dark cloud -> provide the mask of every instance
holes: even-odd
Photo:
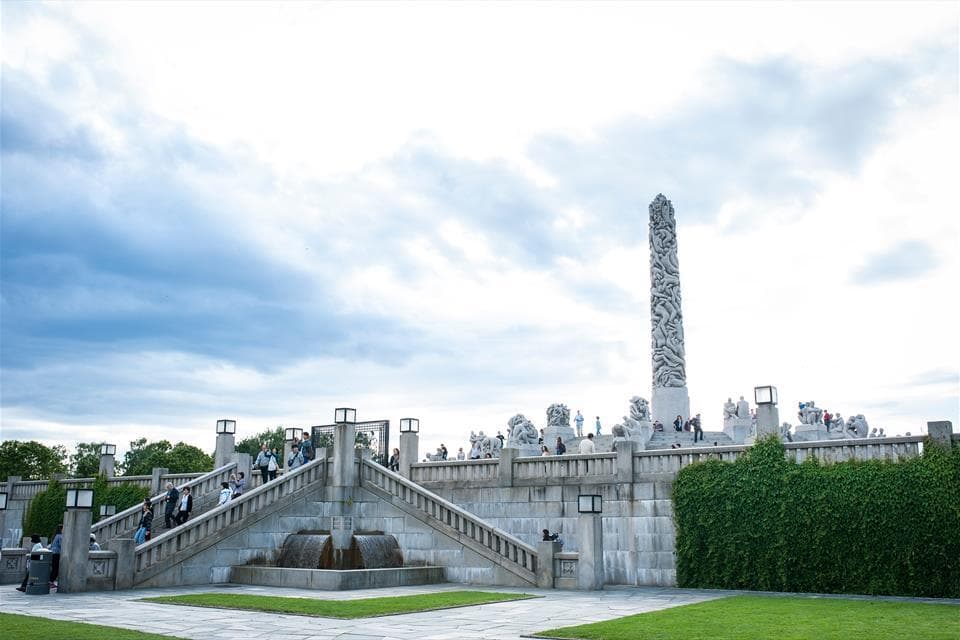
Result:
[[[852,274],[852,281],[857,284],[864,285],[872,285],[904,280],[914,279],[935,269],[940,262],[933,248],[927,243],[914,240],[906,240],[883,251],[868,257],[865,263]]]

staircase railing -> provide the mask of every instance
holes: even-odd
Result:
[[[142,504],[138,504],[108,518],[101,520],[93,525],[91,529],[101,543],[134,531],[138,524],[142,513]],[[236,470],[237,464],[233,462],[187,482],[180,487],[190,487],[195,504],[210,492],[219,493],[222,482],[227,482],[231,474]],[[154,513],[158,515],[165,496],[165,492],[151,498],[151,503],[154,507]]]
[[[326,459],[318,459],[285,474],[283,478],[268,482],[206,512],[199,516],[136,547],[134,565],[136,574],[142,572],[179,553],[198,547],[206,548],[220,531],[273,505],[283,498],[294,493],[319,480],[325,479],[326,469]]]
[[[441,525],[447,534],[475,549],[479,547],[497,558],[499,565],[535,585],[536,581],[537,553],[536,549],[517,538],[485,522],[471,513],[378,464],[364,458],[362,465],[362,478],[365,487],[376,489],[391,496],[402,505],[427,516],[437,525]]]

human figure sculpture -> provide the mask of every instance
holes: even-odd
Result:
[[[829,430],[835,432],[842,433],[845,428],[845,424],[841,414],[837,413],[832,416],[828,425],[827,425]]]
[[[482,457],[489,453],[494,458],[499,458],[502,447],[502,443],[501,439],[495,436],[486,436],[482,430],[477,434],[471,431],[470,440],[471,446],[478,445]]]
[[[870,438],[874,438],[877,437],[877,428],[873,428],[868,437]]]
[[[780,428],[781,439],[791,442],[793,441],[791,433],[792,425],[787,422],[783,422]]]
[[[644,398],[637,396],[635,396],[630,399],[630,416],[632,420],[639,422],[647,422],[651,421],[650,409],[648,401]]]
[[[508,432],[507,441],[509,446],[534,445],[538,444],[539,438],[539,434],[535,426],[521,414],[517,414],[508,421]]]
[[[570,426],[570,414],[569,410],[565,404],[557,403],[551,405],[546,409],[548,427],[555,427],[559,426],[568,427]]]
[[[800,403],[800,408],[798,412],[798,417],[802,424],[813,425],[820,424],[823,411],[822,409],[816,407],[814,401],[810,401],[805,403]]]
[[[737,417],[737,407],[735,403],[733,403],[732,398],[728,398],[723,407],[723,416],[724,420],[732,419]]]
[[[743,419],[748,419],[750,415],[749,403],[745,400],[743,396],[741,395],[737,405],[736,413],[738,418]]]
[[[878,431],[877,437],[883,438],[888,436],[884,433],[884,428],[879,428],[879,433]]]
[[[628,437],[628,433],[623,424],[618,423],[613,426],[611,431],[613,436],[616,438],[623,438]]]

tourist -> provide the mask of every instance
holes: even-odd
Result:
[[[51,587],[55,586],[58,579],[63,537],[63,524],[57,525],[57,527],[50,546],[51,555],[51,565],[49,581]]]
[[[278,450],[275,446],[269,453],[270,457],[267,468],[270,480],[274,480],[276,478],[279,467],[279,462],[280,458]]]
[[[491,459],[493,458],[492,454],[488,452],[483,456],[485,460],[486,459]]]
[[[558,533],[550,533],[549,529],[542,529],[542,541],[548,541],[556,542],[563,546],[563,540],[560,538]]]
[[[395,472],[399,472],[400,452],[398,448],[394,448],[392,454],[389,459],[388,466],[390,470]]]
[[[823,423],[823,424],[829,427],[833,416],[830,414],[828,409],[824,409],[823,416],[822,415]]]
[[[440,460],[444,460],[444,461],[448,459],[448,451],[444,444],[441,444],[439,451],[440,455]]]
[[[293,470],[304,464],[304,459],[299,447],[295,445],[291,449],[291,453],[287,461],[287,468],[288,472]]]
[[[661,421],[658,420],[654,422],[653,426],[653,430],[656,432],[662,432],[664,431],[664,427]]]
[[[29,572],[31,563],[30,554],[44,550],[44,548],[39,534],[33,533],[31,537],[32,546],[29,553],[26,557],[26,570],[20,586],[15,589],[25,593],[29,578]]]
[[[144,501],[141,518],[136,532],[134,538],[136,544],[141,544],[150,539],[153,517],[152,505],[149,498]]]
[[[269,479],[269,470],[268,470],[270,459],[270,452],[266,443],[262,443],[261,450],[258,454],[253,465],[259,468],[261,475],[261,484],[266,483]]]
[[[698,440],[702,441],[704,438],[704,434],[701,426],[700,415],[701,414],[697,414],[695,418],[691,422],[693,423],[694,433],[694,440],[695,444]]]
[[[89,551],[100,551],[101,548],[97,541],[95,534],[91,533],[89,539]]]
[[[592,433],[588,433],[586,439],[581,440],[579,444],[579,454],[591,454],[595,453],[594,435]]]
[[[166,495],[164,499],[165,504],[164,513],[164,519],[165,527],[170,530],[174,525],[174,512],[179,502],[180,494],[176,487],[170,482],[166,482]]]
[[[183,489],[180,500],[180,504],[178,513],[176,517],[176,524],[181,525],[187,521],[192,511],[192,506],[193,502],[190,487],[188,486]],[[234,497],[240,494],[234,493]]]
[[[496,437],[501,441],[501,448],[505,441],[505,438],[501,431],[498,430]]]
[[[312,442],[308,432],[304,432],[303,438],[299,444],[299,448],[304,465],[314,459],[314,452]]]
[[[566,447],[562,441],[562,437],[557,437],[556,443],[555,447],[556,455],[562,455],[566,453]]]
[[[673,423],[676,432],[681,432],[683,428],[683,419],[681,415],[677,415],[677,416]]]
[[[232,493],[228,482],[222,482],[218,500],[217,507],[225,504],[231,499]]]
[[[599,416],[596,416],[595,426],[596,430],[596,435],[599,436],[601,435],[601,424]]]
[[[539,432],[538,444],[542,445],[544,442],[544,430],[541,428]]]
[[[578,408],[576,416],[574,420],[576,428],[577,437],[583,437],[583,428],[584,418],[579,409]]]
[[[457,460],[458,460],[462,461],[466,459],[466,455],[462,447],[461,446],[458,450],[457,457],[456,455]]]
[[[479,441],[475,441],[472,446],[469,455],[469,459],[474,460],[482,458],[482,450]]]
[[[543,445],[541,447],[541,456],[547,456],[551,455],[547,446]]]
[[[233,491],[232,500],[240,497],[245,490],[246,486],[245,476],[244,472],[239,472],[239,473],[231,475],[231,484]]]

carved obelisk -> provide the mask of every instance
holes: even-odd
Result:
[[[672,203],[659,193],[649,206],[650,272],[651,282],[652,368],[653,373],[651,406],[652,420],[660,421],[668,431],[679,414],[685,422],[690,418],[689,397],[686,384],[684,336],[682,318],[676,224]]]

